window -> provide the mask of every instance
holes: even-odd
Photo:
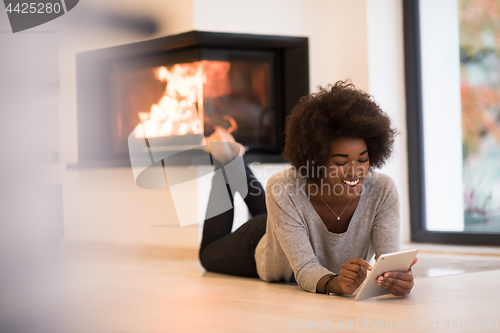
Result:
[[[411,229],[413,241],[465,244],[500,245],[500,0],[404,0],[403,4],[405,37],[405,64],[407,107]]]

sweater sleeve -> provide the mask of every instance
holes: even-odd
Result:
[[[380,195],[381,199],[376,213],[372,227],[372,237],[376,260],[382,254],[400,251],[400,206],[398,194],[396,186],[394,182],[391,178],[387,177],[387,183],[379,190],[383,192]]]
[[[319,263],[310,241],[309,234],[306,226],[289,195],[285,192],[276,197],[272,192],[270,188],[266,192],[266,201],[268,212],[267,231],[274,234],[294,273],[295,279],[300,287],[307,291],[315,293],[318,281],[326,274],[334,274],[321,265]]]

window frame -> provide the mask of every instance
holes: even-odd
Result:
[[[404,57],[407,129],[408,171],[410,210],[410,222],[411,242],[418,242],[447,244],[470,245],[500,245],[500,233],[461,232],[439,231],[430,231],[426,229],[425,179],[423,113],[422,86],[421,51],[420,34],[420,0],[403,0]]]

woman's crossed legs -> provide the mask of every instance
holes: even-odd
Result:
[[[254,255],[256,246],[266,231],[267,211],[265,203],[265,196],[264,189],[245,163],[248,193],[244,200],[250,212],[253,217],[231,234],[234,216],[234,207],[220,214],[206,219],[204,224],[203,235],[199,255],[201,264],[207,271],[249,277],[258,277]],[[226,188],[212,185],[207,212],[212,206],[217,204],[219,198],[229,195],[232,205],[235,192],[240,190],[231,188],[227,183]],[[224,181],[221,174],[217,173],[212,180],[212,184]]]

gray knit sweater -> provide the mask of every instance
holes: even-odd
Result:
[[[342,265],[350,258],[362,258],[368,261],[375,256],[400,250],[400,221],[398,193],[394,182],[389,176],[372,171],[368,175],[363,184],[364,189],[346,232],[339,234],[329,232],[310,202],[306,193],[306,179],[300,176],[296,169],[290,168],[271,177],[266,186],[266,201],[268,213],[266,233],[258,244],[255,253],[258,274],[261,279],[268,282],[279,281],[296,281],[301,288],[310,292],[316,292],[316,285],[322,276],[333,273],[338,274]]]

